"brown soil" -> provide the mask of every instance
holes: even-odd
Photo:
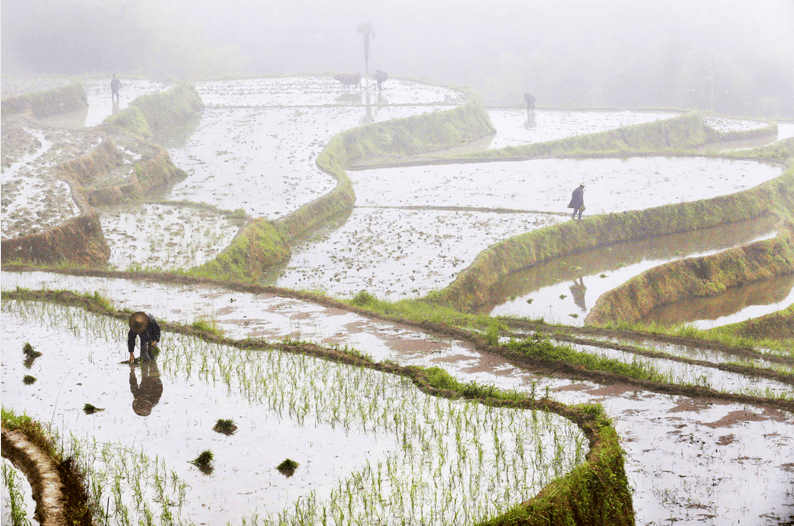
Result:
[[[59,475],[58,467],[53,459],[39,447],[28,439],[25,434],[20,431],[13,431],[2,428],[2,455],[9,460],[26,475],[31,485],[36,504],[35,519],[43,525],[50,526],[64,526],[68,523],[64,512],[65,500],[63,493],[64,483]]]

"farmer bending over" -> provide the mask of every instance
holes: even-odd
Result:
[[[129,319],[130,330],[128,336],[128,348],[130,356],[130,364],[134,363],[134,352],[136,336],[140,336],[141,342],[141,349],[140,356],[142,360],[149,360],[152,349],[159,341],[161,332],[158,323],[152,315],[141,312],[134,312]]]

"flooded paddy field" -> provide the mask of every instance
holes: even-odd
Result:
[[[10,525],[15,524],[14,520],[19,521],[16,523],[23,524],[25,519],[31,520],[35,512],[36,501],[32,498],[32,488],[27,478],[23,472],[15,467],[9,460],[3,457],[2,462],[3,477],[2,480],[2,507],[0,510],[0,519],[4,525],[6,524]]]
[[[134,367],[118,361],[126,357],[126,322],[89,314],[79,309],[32,302],[3,301],[3,406],[53,424],[65,441],[67,451],[94,470],[91,480],[92,497],[105,506],[108,517],[136,522],[148,512],[158,516],[170,515],[178,523],[213,524],[248,520],[247,524],[268,524],[286,520],[375,523],[385,517],[426,524],[473,523],[502,512],[529,497],[583,460],[588,443],[577,427],[563,418],[540,412],[490,408],[477,403],[430,397],[417,390],[409,379],[279,351],[244,351],[170,334],[157,358]],[[213,470],[207,474],[189,463],[200,451],[208,449],[214,453]],[[219,418],[233,418],[238,430],[229,437],[213,431],[213,423]],[[44,354],[26,369],[21,350],[25,341]],[[293,476],[283,476],[276,468],[285,457],[299,462]],[[87,402],[103,410],[90,415],[82,409]],[[23,374],[36,376],[35,384],[23,385]]]
[[[77,157],[89,152],[100,144],[101,138],[96,134],[37,126],[31,122],[16,118],[12,121],[5,121],[3,126],[2,193],[2,234],[5,239],[37,232],[61,223],[67,219],[78,216],[80,211],[72,196],[72,191],[69,185],[59,178],[55,166],[59,160]]]
[[[351,296],[361,289],[390,300],[423,295],[447,285],[486,247],[505,238],[569,219],[566,212],[571,190],[584,180],[587,214],[626,211],[723,195],[746,189],[778,176],[782,168],[755,162],[702,158],[639,157],[626,159],[547,159],[516,162],[407,167],[354,171],[349,173],[357,196],[356,209],[341,226],[295,247],[292,257],[279,277],[270,282],[282,287],[321,290],[333,295]],[[619,275],[623,281],[649,267],[645,265]],[[544,312],[540,317],[552,315],[559,321],[559,312]],[[580,308],[564,314],[580,315]],[[701,239],[709,244],[707,235]],[[751,235],[747,241],[759,238]]]
[[[432,502],[416,505],[395,479],[420,480],[422,489],[431,487],[437,470],[451,473],[454,439],[417,418],[405,442],[407,423],[399,429],[357,416],[352,394],[336,421],[322,406],[329,392],[352,393],[372,381],[368,405],[383,391],[393,400],[408,400],[404,414],[420,415],[433,404],[397,379],[392,383],[353,368],[336,369],[312,359],[272,358],[166,333],[158,360],[132,369],[126,364],[126,324],[58,307],[47,315],[31,314],[38,305],[3,301],[3,401],[77,438],[66,445],[97,469],[96,487],[114,516],[169,512],[183,519],[199,517],[209,525],[286,513],[300,500],[308,514],[346,510],[351,492],[363,523],[375,523],[387,504],[389,517],[421,507],[444,524],[455,522]],[[202,321],[231,338],[298,339],[354,348],[380,361],[443,367],[457,379],[551,397],[566,403],[602,403],[622,438],[638,524],[780,524],[792,515],[794,416],[770,407],[659,393],[624,384],[606,385],[520,368],[465,341],[363,316],[340,308],[281,296],[236,292],[217,286],[40,273],[2,272],[3,291],[18,287],[64,289],[107,297],[115,307],[151,311],[158,319],[184,324]],[[487,245],[507,237],[569,219],[565,206],[575,185],[586,182],[586,215],[644,208],[738,192],[779,175],[781,169],[753,162],[679,158],[645,158],[646,166],[609,158],[603,168],[570,159],[554,164],[495,163],[350,172],[358,200],[352,213],[293,248],[293,258],[272,283],[348,297],[362,289],[388,299],[418,296],[445,285]],[[345,88],[329,78],[259,79],[197,85],[208,109],[161,140],[191,176],[174,189],[181,200],[202,202],[275,220],[329,190],[336,184],[316,168],[313,161],[331,136],[354,125],[446,109],[465,100],[457,91],[390,79],[381,93]],[[585,318],[570,283],[585,285],[587,308],[603,292],[647,268],[673,259],[705,254],[775,235],[774,223],[761,221],[661,242],[657,239],[567,259],[528,281],[562,288],[547,294],[562,306],[545,320],[577,325]],[[103,210],[103,228],[114,246],[111,265],[169,268],[202,263],[226,246],[237,227],[226,212],[200,211],[175,204],[148,203],[132,209]],[[572,348],[629,362],[639,360],[678,381],[704,384],[731,392],[789,395],[790,385],[662,358],[638,358],[618,347],[576,343]],[[513,488],[522,481],[503,476],[458,463],[469,485],[445,485],[457,503],[500,492],[475,481],[495,478]],[[508,416],[499,415],[464,440],[498,452],[495,428],[509,433],[497,438],[508,453],[520,443]],[[676,348],[649,341],[647,347],[716,364],[732,359],[700,349]],[[792,283],[782,278],[761,295],[781,297],[775,311],[792,303]],[[215,452],[214,471],[207,476],[189,462],[205,448]],[[506,305],[512,295],[541,304],[522,281],[500,295]],[[233,418],[239,429],[230,438],[211,431],[217,418]],[[26,368],[20,348],[27,340],[46,353]],[[135,398],[144,380],[161,384],[157,400]],[[461,512],[472,520],[494,512],[476,499]],[[300,463],[293,477],[285,477],[274,467],[287,457]],[[281,390],[309,404],[270,401],[278,382]],[[387,488],[397,498],[382,499],[377,474],[393,473]],[[564,446],[571,465],[579,461],[580,438]],[[313,392],[298,370],[320,371]],[[536,486],[512,490],[517,502],[538,491]],[[141,488],[114,482],[137,472]],[[86,402],[105,409],[91,416],[81,410]],[[455,405],[439,407],[440,414],[461,414]],[[25,373],[38,378],[32,386],[21,383]],[[354,388],[335,382],[353,378]],[[776,363],[756,360],[762,368]]]
[[[197,319],[209,320],[231,338],[263,337],[276,340],[284,335],[353,346],[378,360],[389,359],[405,365],[438,365],[463,382],[473,381],[503,389],[539,394],[544,393],[566,403],[600,402],[614,420],[626,454],[626,467],[631,485],[638,524],[663,524],[672,517],[684,525],[726,520],[775,525],[789,513],[792,475],[790,471],[794,418],[790,413],[747,405],[656,393],[626,385],[603,386],[594,383],[534,373],[515,366],[500,357],[477,351],[468,343],[449,338],[440,339],[422,331],[307,302],[265,294],[254,295],[207,286],[168,285],[159,283],[38,273],[3,272],[3,290],[13,290],[16,286],[62,288],[104,294],[118,308],[140,308],[153,311],[161,319],[188,323]],[[110,353],[116,361],[124,358],[124,327],[119,328],[119,335],[104,348],[93,351],[93,358]],[[171,410],[170,397],[181,397],[180,386],[166,383],[159,405],[152,410],[152,417]],[[190,422],[193,428],[209,427],[214,418],[234,416],[238,426],[243,420],[232,411],[203,416],[191,411]],[[181,454],[188,460],[209,444],[216,453],[216,471],[221,457],[215,444],[195,436],[188,451]],[[159,361],[172,360],[177,352],[174,336],[166,334],[161,345],[163,351]],[[189,465],[178,464],[167,469],[188,468],[195,478],[200,478]],[[120,396],[131,398],[124,385],[117,388]],[[171,423],[188,417],[171,415]],[[151,426],[149,433],[157,435],[159,426]],[[132,413],[127,404],[122,409]]]
[[[210,106],[329,106],[341,104],[347,105],[365,102],[368,91],[373,102],[378,101],[392,105],[460,105],[467,99],[463,92],[439,86],[406,79],[391,78],[383,83],[383,89],[379,91],[375,90],[376,83],[370,79],[362,79],[362,87],[346,87],[331,76],[308,76],[304,77],[284,77],[262,78],[201,82],[195,85],[204,103]]]
[[[644,209],[678,202],[699,200],[733,193],[750,188],[780,175],[783,168],[753,161],[740,161],[701,157],[631,157],[627,158],[581,159],[541,159],[521,161],[385,168],[350,172],[359,206],[447,206],[510,209],[565,213],[573,190],[580,182],[586,185],[584,197],[588,215]]]
[[[122,270],[131,268],[184,269],[203,264],[215,258],[231,241],[243,225],[245,220],[207,208],[174,204],[155,204],[148,203],[100,209],[100,220],[103,233],[111,249],[108,266]]]
[[[627,243],[621,243],[550,260],[510,275],[500,281],[491,295],[492,301],[479,307],[478,312],[495,316],[517,316],[570,325],[583,325],[585,318],[601,295],[649,269],[681,258],[705,256],[758,240],[771,238],[776,235],[776,218],[771,216],[749,221],[695,231],[654,237]],[[679,317],[679,322],[690,321],[684,317]]]
[[[392,300],[425,295],[432,290],[443,288],[483,250],[492,244],[515,234],[544,227],[562,221],[560,217],[546,214],[500,213],[474,211],[410,210],[379,208],[356,208],[341,226],[293,247],[292,257],[272,283],[279,287],[323,291],[329,295],[350,297],[363,289],[381,298]]]
[[[676,112],[657,112],[608,110],[598,111],[534,110],[534,116],[528,119],[526,109],[491,109],[487,111],[496,130],[496,134],[487,149],[498,149],[526,144],[552,141],[569,137],[589,134],[676,117],[681,114]]]
[[[175,164],[189,173],[189,177],[170,190],[169,199],[207,203],[225,209],[242,208],[251,215],[273,220],[284,216],[330,191],[336,184],[336,180],[319,169],[314,162],[331,137],[345,130],[364,124],[443,110],[465,101],[461,93],[450,89],[399,80],[375,95],[345,88],[331,77],[298,77],[198,83],[197,90],[207,106],[197,123],[189,123],[187,129],[177,127],[157,139],[168,149]]]
[[[656,308],[641,319],[641,323],[656,323],[660,325],[669,325],[677,323],[686,323],[700,329],[707,329],[744,321],[782,310],[794,303],[794,275],[790,274],[729,289],[716,296],[704,298],[693,298]]]

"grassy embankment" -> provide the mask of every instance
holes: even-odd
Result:
[[[623,456],[614,427],[599,405],[565,405],[534,393],[528,395],[515,392],[504,392],[474,383],[462,384],[441,369],[434,367],[402,366],[389,362],[374,362],[354,350],[326,349],[313,344],[290,341],[273,343],[262,340],[235,340],[227,338],[212,328],[194,325],[190,326],[163,322],[164,331],[195,336],[207,341],[244,349],[276,349],[289,353],[305,354],[358,367],[364,367],[409,378],[417,388],[430,395],[453,399],[463,398],[476,401],[489,406],[554,412],[572,421],[580,427],[590,442],[590,450],[584,462],[567,475],[550,483],[537,495],[512,510],[505,516],[496,518],[486,524],[565,524],[582,525],[600,523],[623,525],[634,524],[632,500],[625,472]],[[129,311],[116,311],[111,303],[96,293],[92,295],[79,295],[66,291],[33,291],[17,290],[12,292],[3,292],[3,299],[40,300],[81,307],[91,312],[124,320],[128,319]],[[522,344],[526,347],[549,347],[549,343],[543,340],[528,341]]]
[[[31,112],[36,117],[42,117],[84,109],[88,106],[87,97],[82,81],[78,81],[68,85],[43,91],[28,93],[21,95],[6,97],[2,99],[2,112],[3,116],[19,113]]]

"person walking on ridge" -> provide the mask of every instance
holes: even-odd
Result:
[[[585,209],[583,197],[584,187],[585,187],[584,183],[580,183],[579,187],[574,190],[572,194],[572,198],[568,206],[569,208],[573,208],[572,219],[576,219],[577,214],[578,212],[578,219],[581,221],[582,213]]]
[[[130,330],[128,334],[128,340],[129,360],[130,364],[134,364],[134,353],[136,337],[140,336],[141,344],[140,356],[141,360],[147,361],[152,357],[151,354],[159,341],[161,334],[160,326],[152,315],[140,311],[132,314],[129,319]]]
[[[110,84],[112,93],[112,100],[118,103],[120,95],[119,96],[119,91],[121,87],[121,84],[119,80],[114,73]]]

